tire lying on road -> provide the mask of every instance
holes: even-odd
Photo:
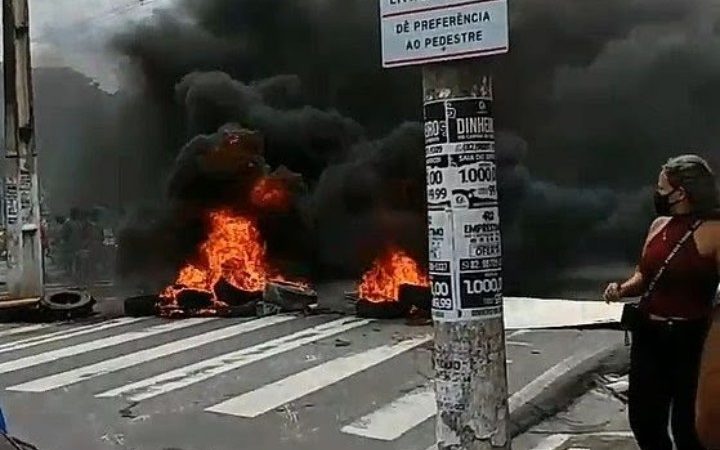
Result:
[[[145,295],[141,296],[131,297],[124,300],[124,311],[126,316],[133,317],[145,317],[157,315],[158,311],[157,304],[158,306],[159,299],[157,295]]]
[[[42,298],[39,305],[42,310],[52,315],[61,318],[72,318],[88,316],[93,313],[93,308],[96,303],[95,299],[88,293],[79,291],[63,291]]]

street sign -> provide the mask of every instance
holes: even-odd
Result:
[[[383,66],[387,68],[423,64],[505,53],[509,50],[507,0],[380,0]]]

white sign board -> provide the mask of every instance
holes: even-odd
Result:
[[[423,64],[442,61],[477,57],[508,52],[509,47],[508,28],[508,0],[380,0],[383,66],[387,68]]]

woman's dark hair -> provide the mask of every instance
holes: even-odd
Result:
[[[675,188],[681,187],[687,192],[694,214],[713,215],[720,214],[720,194],[715,175],[707,161],[696,155],[683,155],[670,158],[662,168],[670,183]]]

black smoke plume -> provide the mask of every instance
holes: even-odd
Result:
[[[165,205],[157,211],[144,210],[121,233],[120,270],[124,275],[149,274],[159,280],[164,280],[191,258],[207,233],[205,217],[213,210],[228,208],[239,214],[255,218],[267,243],[271,260],[312,263],[313,255],[309,206],[310,198],[306,186],[291,175],[292,204],[289,211],[266,213],[251,203],[251,192],[261,178],[278,173],[293,174],[289,171],[273,172],[277,167],[285,167],[314,179],[332,162],[344,160],[352,145],[362,139],[363,129],[358,124],[334,111],[305,106],[279,108],[294,103],[284,94],[294,90],[297,83],[296,77],[275,77],[250,85],[233,80],[226,74],[218,72],[196,73],[186,75],[176,87],[176,98],[189,129],[199,134],[182,147],[169,171],[165,186]],[[293,274],[308,276],[308,267]],[[202,132],[211,129],[218,130],[212,133]]]
[[[671,154],[692,151],[716,159],[720,110],[720,14],[710,0],[611,0],[607,2],[542,0],[534,2],[511,2],[511,53],[478,64],[495,76],[497,124],[510,132],[497,136],[507,271],[514,291],[529,293],[553,288],[559,268],[572,264],[634,259],[651,214],[648,187],[653,185],[657,168]],[[301,203],[314,231],[313,265],[330,272],[357,272],[381,242],[396,241],[417,255],[424,255],[424,188],[422,136],[418,124],[422,107],[419,69],[381,70],[376,3],[362,0],[182,0],[175,10],[159,12],[152,21],[128,30],[114,40],[114,48],[130,59],[125,82],[143,89],[163,124],[158,151],[171,156],[198,134],[212,133],[228,121],[260,131],[266,138],[267,163],[273,167],[283,164],[304,175],[314,195]],[[126,243],[127,261],[137,261],[136,251]]]

